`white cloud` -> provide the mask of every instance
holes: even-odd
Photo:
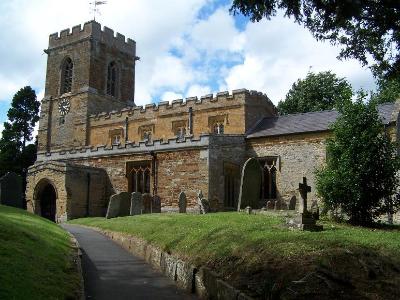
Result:
[[[278,16],[270,20],[263,20],[258,23],[249,23],[241,35],[243,48],[242,52],[244,57],[243,62],[232,66],[227,73],[225,81],[220,84],[221,87],[226,87],[230,90],[240,88],[254,89],[267,93],[271,99],[275,103],[284,98],[291,86],[297,79],[305,77],[310,69],[315,72],[331,70],[340,77],[345,77],[351,82],[356,90],[362,86],[370,89],[374,85],[372,76],[369,71],[362,68],[356,60],[340,61],[336,59],[340,49],[331,46],[330,44],[316,41],[307,30],[295,24],[291,20]]]
[[[163,101],[167,101],[171,102],[172,100],[183,99],[183,98],[182,94],[177,93],[173,92],[166,92],[161,96],[161,100]]]
[[[198,96],[198,97],[212,93],[211,92],[211,88],[208,86],[207,86],[195,84],[190,86],[186,94],[186,97],[191,97]]]

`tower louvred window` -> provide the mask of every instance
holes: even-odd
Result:
[[[66,93],[71,92],[72,83],[73,69],[73,63],[71,59],[69,58],[67,58],[64,62],[63,68],[62,71],[62,93]]]
[[[107,81],[107,94],[112,96],[116,96],[116,89],[117,75],[117,71],[115,62],[111,62],[108,66]]]

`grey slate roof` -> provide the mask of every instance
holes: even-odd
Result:
[[[339,114],[336,110],[326,110],[328,111],[323,111],[304,113],[270,117],[266,117],[262,119],[252,128],[247,133],[247,138],[265,137],[299,133],[320,132],[329,130],[329,126],[336,120]],[[378,105],[378,111],[384,124],[389,124],[394,107],[394,103],[389,103],[385,104]]]

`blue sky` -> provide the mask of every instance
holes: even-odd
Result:
[[[309,70],[316,72],[330,70],[342,77],[346,77],[355,88],[374,89],[374,82],[370,71],[354,60],[340,61],[336,59],[340,49],[329,44],[315,41],[307,30],[280,15],[269,21],[265,20],[258,23],[252,23],[242,16],[233,16],[228,13],[231,1],[193,0],[109,0],[107,5],[101,6],[101,15],[96,18],[100,23],[137,41],[137,54],[142,59],[137,63],[136,76],[136,104],[141,105],[148,103],[208,94],[220,91],[244,88],[257,90],[267,94],[275,104],[285,97],[293,82],[300,78],[304,78]],[[4,123],[11,98],[16,91],[26,85],[30,85],[36,90],[39,100],[43,97],[46,63],[46,56],[42,52],[47,46],[49,34],[86,22],[92,18],[87,0],[44,0],[38,1],[18,0],[0,1],[0,24],[3,29],[0,33],[0,54],[3,59],[0,62],[0,123]]]

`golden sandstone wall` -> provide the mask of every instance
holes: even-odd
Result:
[[[186,128],[186,134],[189,135],[189,108],[192,108],[193,115],[192,128],[192,132],[195,137],[201,134],[211,133],[216,123],[223,124],[225,134],[243,134],[257,122],[260,116],[270,116],[276,113],[275,108],[269,99],[264,94],[243,90],[235,90],[230,96],[228,92],[219,93],[213,99],[212,95],[204,96],[199,99],[196,97],[189,98],[185,101],[181,100],[176,100],[169,104],[169,102],[161,102],[157,105],[151,104],[141,107],[128,108],[108,113],[103,113],[89,116],[89,145],[110,145],[114,134],[120,134],[122,144],[125,140],[137,142],[143,140],[143,131],[152,131],[152,139],[166,139],[175,137],[177,128],[182,127]],[[255,114],[254,118],[249,116]]]

